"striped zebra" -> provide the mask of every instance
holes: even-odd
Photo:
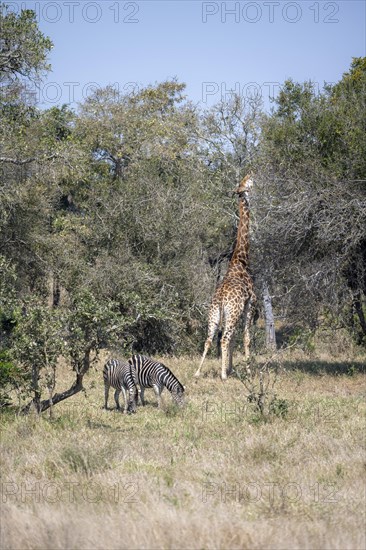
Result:
[[[114,397],[117,409],[120,410],[119,397],[121,390],[123,393],[125,405],[124,408],[124,413],[136,412],[136,408],[138,397],[138,391],[134,381],[131,365],[129,363],[115,359],[111,359],[106,362],[103,370],[103,374],[105,391],[105,403],[104,408],[107,409],[109,390],[111,385],[115,390]]]
[[[144,392],[145,388],[153,388],[158,400],[158,407],[161,408],[161,394],[165,386],[170,391],[174,402],[181,407],[184,403],[184,395],[185,388],[168,368],[163,364],[143,355],[133,355],[128,361],[132,368],[135,384],[140,386],[140,397],[142,405],[145,405],[144,396]]]

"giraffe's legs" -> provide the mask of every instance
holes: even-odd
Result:
[[[226,380],[232,369],[233,342],[233,329],[229,329],[231,330],[226,330],[222,339],[221,350],[222,348],[222,371],[221,376],[222,380]]]
[[[233,369],[233,354],[234,342],[234,338],[232,338],[229,345],[229,355],[228,366],[227,375],[230,375]]]
[[[210,348],[212,341],[213,337],[208,337],[205,343],[204,350],[200,363],[200,364],[194,376],[197,377],[201,376],[200,375],[201,369],[205,359],[207,353]]]
[[[224,339],[223,337],[221,346],[222,354],[222,371],[221,376],[222,380],[226,380],[227,378],[228,365],[229,361],[230,351],[230,340],[229,342],[226,338]]]
[[[213,339],[217,329],[220,323],[220,308],[219,304],[211,306],[209,317],[208,336],[206,340],[203,353],[199,367],[194,376],[199,378],[201,369],[207,353],[210,348]]]
[[[222,339],[221,343],[222,355],[222,371],[221,376],[222,380],[226,380],[228,375],[232,370],[233,341],[234,331],[240,315],[239,309],[237,312],[230,311],[230,308],[224,308],[224,317],[223,321],[224,327]]]

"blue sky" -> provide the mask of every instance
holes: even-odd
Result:
[[[37,11],[40,28],[55,42],[51,57],[52,71],[38,93],[43,107],[64,103],[74,103],[91,93],[93,87],[113,84],[121,90],[127,90],[134,86],[142,86],[175,77],[187,84],[187,95],[192,101],[210,105],[229,95],[234,90],[244,95],[256,92],[262,95],[265,105],[269,104],[268,97],[277,91],[287,77],[302,81],[310,79],[322,86],[324,82],[336,82],[349,67],[352,57],[365,56],[365,2],[349,0],[343,1],[236,1],[222,2],[137,0],[133,1],[32,1],[12,2],[8,0],[9,9],[17,10],[22,5]]]

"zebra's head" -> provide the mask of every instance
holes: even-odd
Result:
[[[129,400],[127,412],[128,414],[135,413],[136,413],[137,406],[138,400],[138,391],[136,385],[133,390],[134,391],[130,390],[129,395]]]
[[[184,394],[185,388],[182,384],[178,384],[180,385],[173,391],[172,392],[173,401],[180,407],[182,407],[184,404]]]

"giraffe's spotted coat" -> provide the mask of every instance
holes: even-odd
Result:
[[[223,281],[217,287],[210,306],[208,325],[208,335],[200,365],[195,375],[199,376],[206,355],[218,327],[222,324],[222,338],[221,342],[222,356],[222,379],[226,379],[232,368],[232,337],[241,315],[244,314],[244,349],[245,357],[249,357],[249,328],[254,304],[256,299],[253,287],[253,282],[248,268],[249,260],[249,217],[248,192],[252,185],[251,176],[246,176],[241,182],[236,190],[239,198],[239,212],[240,216],[235,249]]]

